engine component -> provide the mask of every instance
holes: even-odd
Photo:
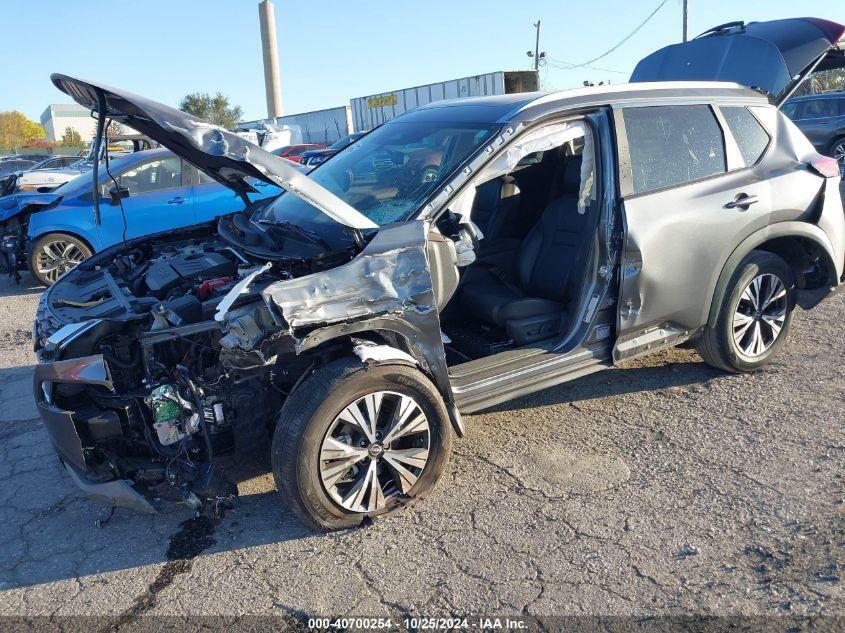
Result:
[[[163,298],[166,293],[184,279],[200,280],[230,277],[236,274],[236,266],[234,262],[224,255],[212,251],[181,254],[165,259],[161,259],[151,264],[145,276],[145,280],[151,294]]]
[[[153,390],[150,396],[145,399],[153,414],[153,426],[162,445],[171,445],[198,431],[199,427],[199,415],[193,411],[193,406],[181,396],[175,386],[167,384],[158,387]]]
[[[180,326],[200,322],[203,318],[203,306],[199,299],[192,295],[186,295],[174,299],[162,302],[154,306],[152,312],[156,321],[151,329],[154,330],[161,329],[170,325],[178,327]]]
[[[248,351],[254,349],[269,330],[276,329],[269,311],[265,305],[254,303],[229,312],[226,319],[226,334],[220,340],[221,346],[231,351],[237,349]]]

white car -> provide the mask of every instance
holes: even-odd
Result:
[[[32,190],[43,187],[55,188],[90,170],[91,166],[84,158],[77,156],[65,156],[51,158],[41,162],[28,170],[21,172],[17,175],[16,188],[21,191]]]

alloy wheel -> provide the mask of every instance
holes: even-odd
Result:
[[[36,256],[37,272],[45,279],[53,283],[66,271],[76,266],[86,259],[86,255],[78,245],[66,240],[56,240],[44,243]]]
[[[774,343],[780,334],[785,322],[787,311],[787,293],[785,285],[778,276],[768,273],[757,276],[750,282],[741,295],[735,311],[732,324],[733,340],[738,350],[746,357],[755,358],[765,353]]]
[[[419,405],[409,396],[387,391],[378,391],[359,398],[343,409],[329,427],[321,446],[319,467],[322,484],[333,500],[343,508],[355,512],[373,512],[383,509],[391,498],[401,493],[407,493],[420,477],[428,462],[430,438],[429,422]]]
[[[834,146],[832,153],[834,158],[839,162],[840,167],[840,171],[844,177],[845,175],[845,139]]]

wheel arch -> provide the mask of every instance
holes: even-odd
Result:
[[[824,290],[831,285],[836,285],[836,267],[833,254],[833,248],[826,234],[818,226],[798,221],[790,221],[772,224],[757,231],[746,238],[732,253],[724,265],[716,284],[709,307],[707,325],[711,327],[715,325],[721,304],[733,273],[745,257],[753,250],[766,251],[782,257],[792,269],[796,277],[800,291]],[[810,298],[802,299],[799,291],[799,304],[803,307],[811,307],[819,302]],[[809,265],[815,267],[815,274],[805,274]]]
[[[90,251],[92,256],[98,252],[92,245],[88,239],[81,235],[73,231],[59,229],[42,232],[35,236],[30,236],[26,244],[25,255],[26,267],[30,273],[37,277],[33,264],[32,258],[33,254],[33,246],[39,240],[50,235],[66,235],[75,238],[84,244]]]
[[[39,230],[38,235],[28,235],[27,258],[29,258],[29,249],[35,242],[42,238],[52,234],[69,236],[79,240],[88,247],[92,254],[97,254],[97,250],[90,240],[79,232],[73,229],[69,229],[62,226],[48,226],[43,230]]]
[[[297,342],[296,350],[298,354],[325,352],[333,360],[342,356],[353,357],[365,364],[399,364],[415,367],[429,378],[440,393],[449,414],[450,420],[457,435],[463,438],[464,428],[462,418],[454,402],[446,364],[436,357],[438,353],[425,343],[425,339],[415,327],[405,321],[385,316],[370,320],[325,326],[311,332]],[[361,346],[361,341],[383,349],[376,355],[368,355],[355,350]]]

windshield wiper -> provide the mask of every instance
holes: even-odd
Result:
[[[299,236],[316,245],[321,247],[327,252],[332,250],[330,245],[317,233],[294,224],[288,221],[266,220],[261,219],[260,222],[277,227]]]

